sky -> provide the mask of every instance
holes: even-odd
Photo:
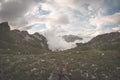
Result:
[[[65,40],[63,40],[61,36],[67,34],[67,35],[71,34],[79,36],[83,38],[83,40],[81,41],[76,41],[79,42],[86,42],[98,35],[115,31],[120,31],[120,0],[0,0],[0,22],[8,21],[11,26],[11,29],[27,30],[30,34],[37,32],[44,35],[47,38],[49,47],[52,50],[64,50],[72,48],[76,46],[75,43],[77,42],[69,43],[65,42]]]

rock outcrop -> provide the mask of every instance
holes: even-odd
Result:
[[[0,32],[6,32],[10,31],[10,26],[9,28],[8,22],[2,22],[4,23],[0,23]]]
[[[0,49],[8,49],[18,52],[16,51],[21,51],[22,54],[22,52],[25,53],[31,53],[35,52],[37,53],[41,52],[45,50],[49,50],[48,47],[47,43],[47,39],[45,37],[38,33],[36,33],[32,35],[27,32],[27,31],[11,30],[10,29],[10,25],[9,27],[8,22],[4,22],[0,24]]]

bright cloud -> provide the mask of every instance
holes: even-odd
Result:
[[[63,31],[60,27],[52,26],[52,27],[42,31],[41,33],[47,38],[49,46],[49,49],[54,50],[52,51],[59,50],[64,50],[72,48],[76,46],[74,43],[67,43],[64,39],[63,41],[63,37],[62,39],[58,34],[59,32]]]
[[[120,12],[118,13],[116,13],[112,15],[106,16],[98,15],[93,18],[90,19],[90,24],[91,24],[98,27],[99,28],[103,27],[105,25],[116,24],[120,25]]]

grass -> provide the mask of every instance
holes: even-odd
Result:
[[[29,54],[19,54],[14,52],[14,54],[11,54],[6,52],[6,54],[2,54],[2,51],[0,54],[0,76],[1,80],[47,80],[50,75],[50,73],[54,70],[54,66],[57,60],[58,61],[62,61],[67,64],[67,69],[70,80],[119,80],[120,78],[120,59],[120,55],[119,51],[108,50],[104,51],[99,50],[95,49],[91,49],[93,50],[83,51],[79,51],[79,50],[59,52],[48,52],[40,54],[33,54],[35,53]]]

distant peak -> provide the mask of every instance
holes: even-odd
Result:
[[[3,22],[1,23],[0,24],[8,24],[8,22]]]
[[[9,22],[3,22],[1,23],[0,24],[0,31],[10,31],[10,27],[8,23]]]
[[[43,36],[43,35],[37,32],[32,35],[42,36]]]
[[[8,22],[2,22],[1,24],[0,22],[0,26],[9,26]]]

